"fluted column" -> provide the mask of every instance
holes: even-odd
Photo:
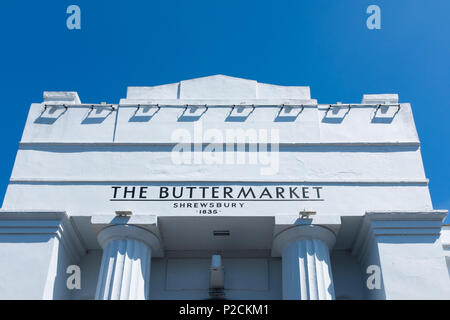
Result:
[[[274,249],[278,251],[282,257],[282,281],[283,299],[288,300],[334,300],[334,290],[329,253],[329,249],[334,245],[335,237],[333,233],[327,229],[319,226],[302,225],[290,228],[280,233],[274,240]]]
[[[96,296],[96,300],[144,300],[149,299],[149,291],[152,249],[159,245],[159,241],[157,237],[150,232],[139,227],[128,225],[115,225],[103,229],[98,235],[98,240],[103,249],[102,261],[97,285]]]

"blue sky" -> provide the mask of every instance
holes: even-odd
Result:
[[[1,101],[0,134],[3,154],[0,164],[0,201],[5,193],[30,103],[42,101],[42,92],[46,90],[78,91],[82,101],[116,103],[125,96],[127,86],[164,84],[207,75],[222,74],[282,85],[306,85],[311,87],[312,97],[322,103],[359,102],[364,93],[398,93],[402,102],[411,102],[422,147],[422,155],[435,209],[450,209],[450,153],[449,149],[450,91],[450,0],[369,0],[248,1],[240,0],[215,1],[143,1],[131,0],[123,1],[75,0],[70,1],[2,1],[0,5],[0,83]],[[68,30],[66,26],[66,8],[73,3],[81,7],[82,30]],[[381,8],[381,30],[369,30],[366,26],[366,8],[373,3]]]

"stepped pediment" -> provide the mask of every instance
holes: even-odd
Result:
[[[307,100],[311,99],[309,86],[283,86],[260,83],[254,80],[250,80],[222,75],[215,75],[181,81],[176,83],[147,87],[128,87],[127,99],[184,99],[255,99],[302,99]]]

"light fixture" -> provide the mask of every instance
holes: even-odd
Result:
[[[121,217],[127,217],[132,215],[133,214],[132,211],[115,211],[116,215],[116,216]]]
[[[299,212],[299,216],[300,215],[302,219],[309,218],[310,218],[311,215],[316,215],[316,211],[306,211],[304,208],[304,210]]]

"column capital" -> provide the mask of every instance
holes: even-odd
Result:
[[[328,228],[318,225],[303,225],[299,224],[288,228],[275,235],[272,248],[273,256],[281,256],[286,245],[295,241],[304,240],[310,240],[314,239],[323,241],[331,251],[336,241],[336,236],[334,232]]]
[[[100,245],[104,248],[106,247],[107,243],[113,240],[130,239],[140,241],[144,243],[150,247],[154,251],[161,251],[161,243],[158,237],[150,231],[145,229],[141,227],[136,226],[127,224],[122,224],[120,225],[112,225],[104,228],[98,233],[97,237]]]

